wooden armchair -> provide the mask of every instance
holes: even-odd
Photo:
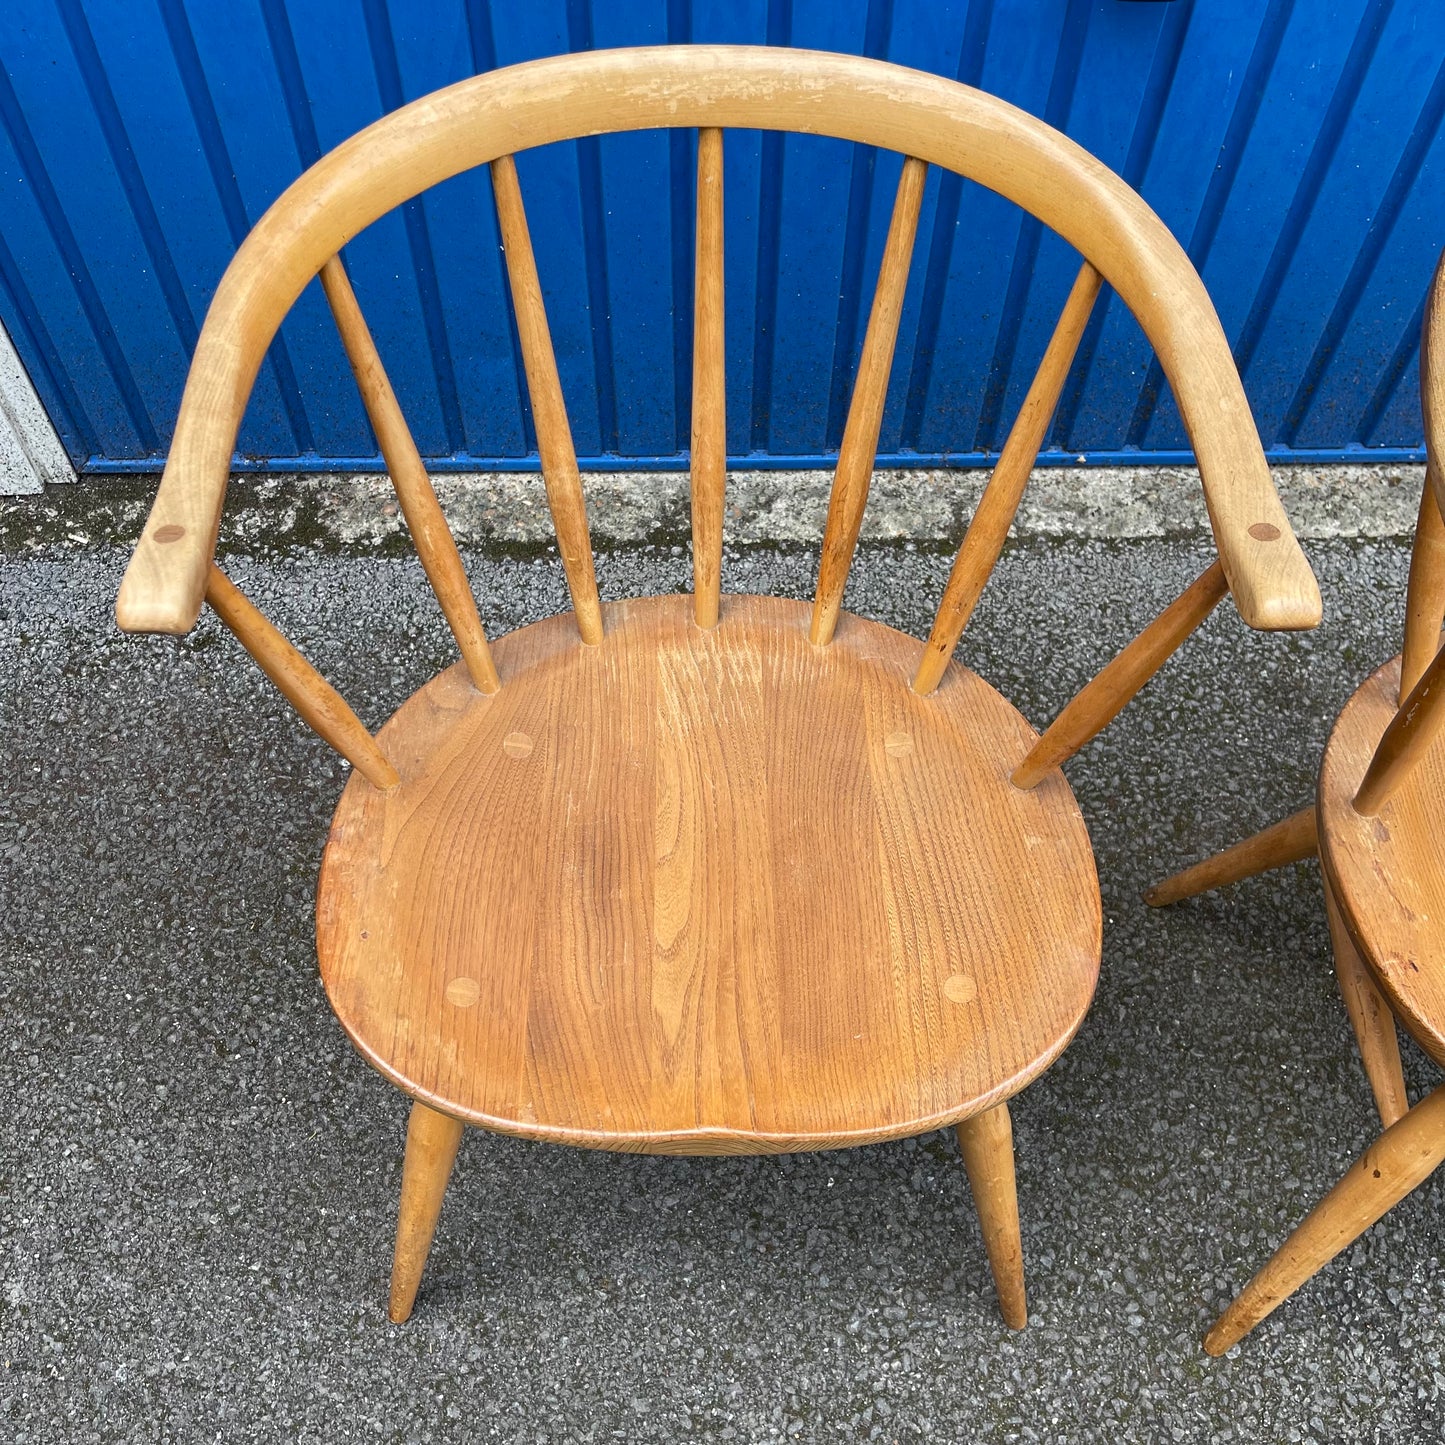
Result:
[[[1405,1090],[1395,1025],[1397,1016],[1437,1064],[1445,1065],[1445,650],[1440,647],[1445,597],[1445,261],[1442,257],[1429,294],[1421,343],[1421,387],[1428,461],[1408,580],[1403,650],[1366,680],[1339,713],[1324,753],[1315,805],[1151,888],[1145,900],[1159,907],[1288,863],[1319,855],[1338,982],[1385,1130],[1229,1306],[1205,1337],[1209,1353],[1222,1354],[1445,1161],[1445,1084],[1411,1109]]]
[[[315,164],[266,213],[225,273],[200,337],[162,484],[118,598],[124,629],[185,633],[207,600],[312,727],[353,763],[321,866],[316,926],[322,978],[341,1023],[365,1057],[412,1098],[389,1312],[409,1315],[464,1124],[588,1147],[699,1154],[843,1147],[956,1125],[1005,1319],[1022,1327],[1025,1307],[1008,1100],[1065,1048],[1091,1002],[1100,958],[1101,906],[1089,839],[1059,765],[1111,718],[1228,590],[1253,627],[1312,627],[1320,596],[1277,500],[1228,347],[1205,291],[1181,249],[1135,193],[1062,135],[1004,103],[951,82],[875,61],[782,49],[690,47],[592,53],[534,62],[465,81],[392,113]],[[656,126],[699,130],[692,445],[693,593],[602,604],[596,586],[583,498],[512,153],[567,138]],[[726,127],[803,131],[892,148],[906,155],[841,448],[813,604],[720,593],[725,480],[722,166]],[[1003,543],[1092,305],[1106,280],[1140,318],[1172,383],[1204,477],[1220,558],[1039,736],[997,692],[950,657]],[[267,345],[304,286],[319,274],[422,562],[463,658],[408,699],[375,737],[227,579],[212,557],[238,423]],[[926,644],[840,610],[866,498],[927,166],[977,179],[1042,218],[1086,258],[961,550]],[[488,643],[460,560],[338,254],[356,233],[429,185],[489,164],[545,480],[574,610]]]

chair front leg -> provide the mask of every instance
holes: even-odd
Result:
[[[1382,1134],[1296,1229],[1242,1291],[1205,1336],[1204,1347],[1210,1355],[1222,1355],[1305,1282],[1428,1177],[1445,1157],[1445,1085],[1441,1085]]]
[[[1002,1103],[957,1125],[956,1133],[979,1218],[1003,1318],[1012,1329],[1022,1329],[1028,1323],[1011,1122],[1007,1105]]]
[[[408,1126],[388,1312],[391,1320],[400,1324],[409,1318],[434,1235],[445,1192],[462,1136],[463,1123],[417,1101],[413,1103]]]

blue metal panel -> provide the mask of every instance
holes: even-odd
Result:
[[[670,41],[790,44],[879,56],[977,84],[1060,127],[1138,187],[1190,252],[1214,295],[1272,456],[1415,456],[1421,444],[1415,357],[1422,294],[1445,228],[1445,8],[1411,0],[1223,0],[1146,5],[1100,0],[363,0],[9,0],[0,10],[0,314],[73,456],[82,467],[153,468],[165,451],[199,322],[236,243],[302,167],[358,129],[419,94],[498,65],[584,48]],[[691,336],[693,135],[653,133],[584,140],[520,157],[519,167],[578,449],[585,463],[675,467],[686,459]],[[753,465],[815,464],[838,447],[901,159],[825,139],[735,132],[726,138],[727,336],[730,450]],[[1071,249],[995,196],[955,177],[932,174],[927,185],[881,440],[885,461],[976,461],[1000,445],[1079,263]],[[487,175],[459,176],[374,226],[347,246],[347,265],[424,454],[462,466],[531,466],[533,439]],[[316,286],[304,293],[263,367],[239,444],[250,464],[273,467],[366,465],[377,449]],[[1166,384],[1133,317],[1106,295],[1088,329],[1051,434],[1053,460],[1178,459],[1187,443]]]

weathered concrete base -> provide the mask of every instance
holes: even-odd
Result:
[[[1192,468],[1036,469],[1014,528],[1019,535],[1137,538],[1201,534],[1208,525],[1198,471]],[[1324,468],[1281,467],[1272,474],[1301,537],[1398,536],[1413,529],[1424,467],[1341,466]],[[878,471],[874,479],[861,535],[872,540],[946,541],[960,537],[990,474],[981,470]],[[824,525],[833,474],[821,472],[738,471],[728,477],[727,535],[735,543],[816,542]],[[437,491],[460,541],[550,542],[552,527],[539,474],[472,474],[437,476]],[[681,473],[616,473],[584,476],[591,529],[597,541],[624,542],[686,536],[689,528],[688,476]],[[387,477],[316,477],[317,520],[341,543],[363,544],[400,531],[403,524]]]
[[[1194,468],[1049,468],[1035,470],[1016,522],[1015,535],[1136,539],[1205,534],[1208,526],[1198,474]],[[224,537],[242,545],[372,547],[401,535],[405,527],[386,474],[240,475],[233,479],[226,510]],[[1424,473],[1423,466],[1275,467],[1272,476],[1301,538],[1396,537],[1412,532]],[[138,534],[156,484],[153,477],[94,479],[81,488],[48,489],[43,496],[0,503],[0,545],[19,551],[35,545],[91,545],[109,540],[129,544]],[[960,538],[989,474],[983,470],[878,471],[864,518],[863,538],[946,545]],[[434,483],[460,543],[546,546],[554,537],[540,474],[437,474]],[[737,471],[729,475],[726,535],[731,544],[815,543],[822,532],[831,480],[830,472]],[[689,528],[688,477],[683,473],[618,472],[583,476],[592,535],[599,546],[686,540]]]

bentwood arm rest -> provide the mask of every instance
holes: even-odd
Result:
[[[875,143],[970,177],[1027,209],[1074,246],[1123,299],[1142,325],[1168,377],[1196,453],[1223,572],[1244,622],[1259,629],[1312,628],[1322,614],[1319,590],[1277,497],[1229,348],[1208,295],[1179,245],[1141,199],[1106,167],[1054,130],[1006,103],[948,80],[874,61],[772,48],[700,46],[591,53],[547,59],[463,81],[394,112],[321,159],[279,198],[247,239],[220,284],[200,337],[162,484],[118,597],[117,618],[125,630],[185,633],[200,614],[240,417],[267,347],[302,289],[359,232],[396,206],[452,175],[529,148],[576,136],[655,127],[763,127]]]

